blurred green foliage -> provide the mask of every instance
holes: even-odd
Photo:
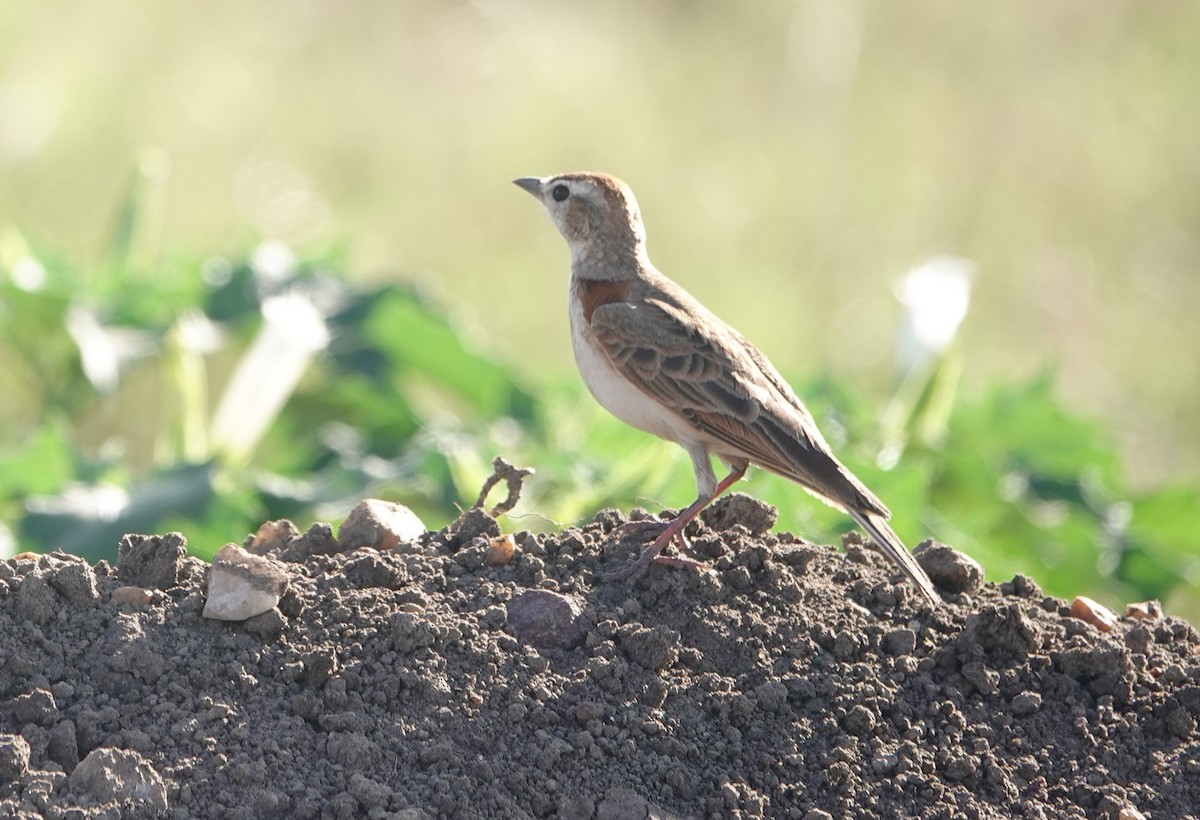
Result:
[[[473,501],[497,454],[538,471],[508,522],[511,528],[544,529],[579,522],[605,506],[681,507],[695,496],[690,466],[677,448],[627,427],[601,411],[575,380],[533,383],[471,341],[443,309],[413,286],[352,286],[329,261],[296,263],[280,246],[265,246],[246,261],[173,262],[148,276],[126,263],[124,240],[115,248],[112,265],[79,271],[8,233],[0,259],[0,370],[8,381],[0,443],[0,520],[13,526],[14,549],[65,549],[95,558],[112,557],[120,534],[180,529],[196,553],[205,557],[274,518],[339,520],[362,497],[378,496],[406,503],[436,529]],[[1025,572],[1059,595],[1088,594],[1111,602],[1157,597],[1188,607],[1200,587],[1200,563],[1194,545],[1200,526],[1200,492],[1192,485],[1135,494],[1126,486],[1112,436],[1065,410],[1052,394],[1050,375],[965,396],[953,387],[957,353],[952,350],[889,412],[890,426],[879,424],[878,400],[826,379],[800,389],[837,452],[892,507],[898,532],[911,543],[931,536],[969,552],[998,580]],[[234,417],[250,420],[276,389],[286,392],[248,453],[223,449],[210,419],[268,325],[263,306],[285,293],[318,311],[330,332],[328,347],[308,363],[299,382],[272,389],[264,379],[234,407]],[[741,488],[779,507],[780,525],[813,540],[834,541],[851,523],[782,479],[756,472]],[[188,336],[198,317],[205,317],[210,333]]]
[[[567,252],[534,203],[507,182],[517,176],[593,168],[620,175],[638,192],[656,264],[751,338],[789,374],[833,372],[882,396],[890,390],[895,276],[936,249],[971,259],[979,266],[972,320],[962,329],[966,389],[1031,377],[1050,363],[1060,398],[1116,430],[1134,483],[1145,487],[1172,477],[1200,478],[1200,383],[1193,364],[1200,347],[1200,104],[1199,3],[1132,0],[970,4],[947,0],[907,3],[849,0],[564,3],[545,0],[455,0],[150,3],[140,0],[0,3],[0,216],[93,270],[110,252],[142,264],[162,248],[225,253],[267,236],[307,250],[340,243],[339,269],[377,278],[402,268],[434,282],[444,304],[467,311],[509,361],[570,376],[563,305]],[[137,206],[146,216],[112,240],[110,205],[129,185],[125,158],[138,156],[155,194]]]

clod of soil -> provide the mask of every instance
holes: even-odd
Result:
[[[951,586],[945,607],[931,611],[873,550],[848,542],[847,554],[763,530],[770,511],[737,497],[689,529],[690,541],[712,570],[654,568],[632,585],[596,580],[642,548],[633,536],[612,533],[626,519],[606,510],[585,526],[549,535],[515,533],[512,560],[494,567],[485,559],[499,529],[477,509],[448,529],[386,551],[346,550],[327,526],[273,528],[267,555],[288,580],[276,607],[242,622],[203,618],[212,567],[182,554],[180,536],[126,537],[117,567],[59,554],[0,562],[0,816],[290,818],[562,817],[1073,817],[1195,817],[1200,805],[1200,638],[1184,621],[1138,613],[1102,633],[1024,577],[977,588],[950,552],[933,552]]]

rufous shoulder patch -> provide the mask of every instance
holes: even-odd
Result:
[[[594,311],[600,306],[629,300],[633,283],[629,280],[606,280],[584,279],[580,278],[576,280],[577,295],[580,300],[583,315],[586,321],[590,323]]]

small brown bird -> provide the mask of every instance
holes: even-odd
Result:
[[[574,357],[588,389],[602,406],[630,425],[681,445],[690,456],[698,487],[698,499],[668,524],[636,561],[612,577],[628,578],[641,573],[654,561],[673,564],[692,563],[659,555],[701,510],[743,476],[752,463],[792,480],[822,501],[852,516],[933,604],[941,603],[930,580],[887,523],[890,510],[833,455],[810,414],[784,379],[757,348],[652,265],[646,252],[646,236],[638,206],[630,188],[615,177],[596,173],[569,173],[556,176],[520,178],[513,182],[540,200],[569,245],[571,260],[569,308]],[[714,454],[730,467],[730,473],[718,483],[710,460]]]

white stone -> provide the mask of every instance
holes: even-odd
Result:
[[[207,618],[230,621],[240,621],[268,611],[277,605],[288,586],[287,574],[273,561],[264,557],[251,554],[231,544],[220,550],[214,558],[210,574],[208,594],[203,614]]]

